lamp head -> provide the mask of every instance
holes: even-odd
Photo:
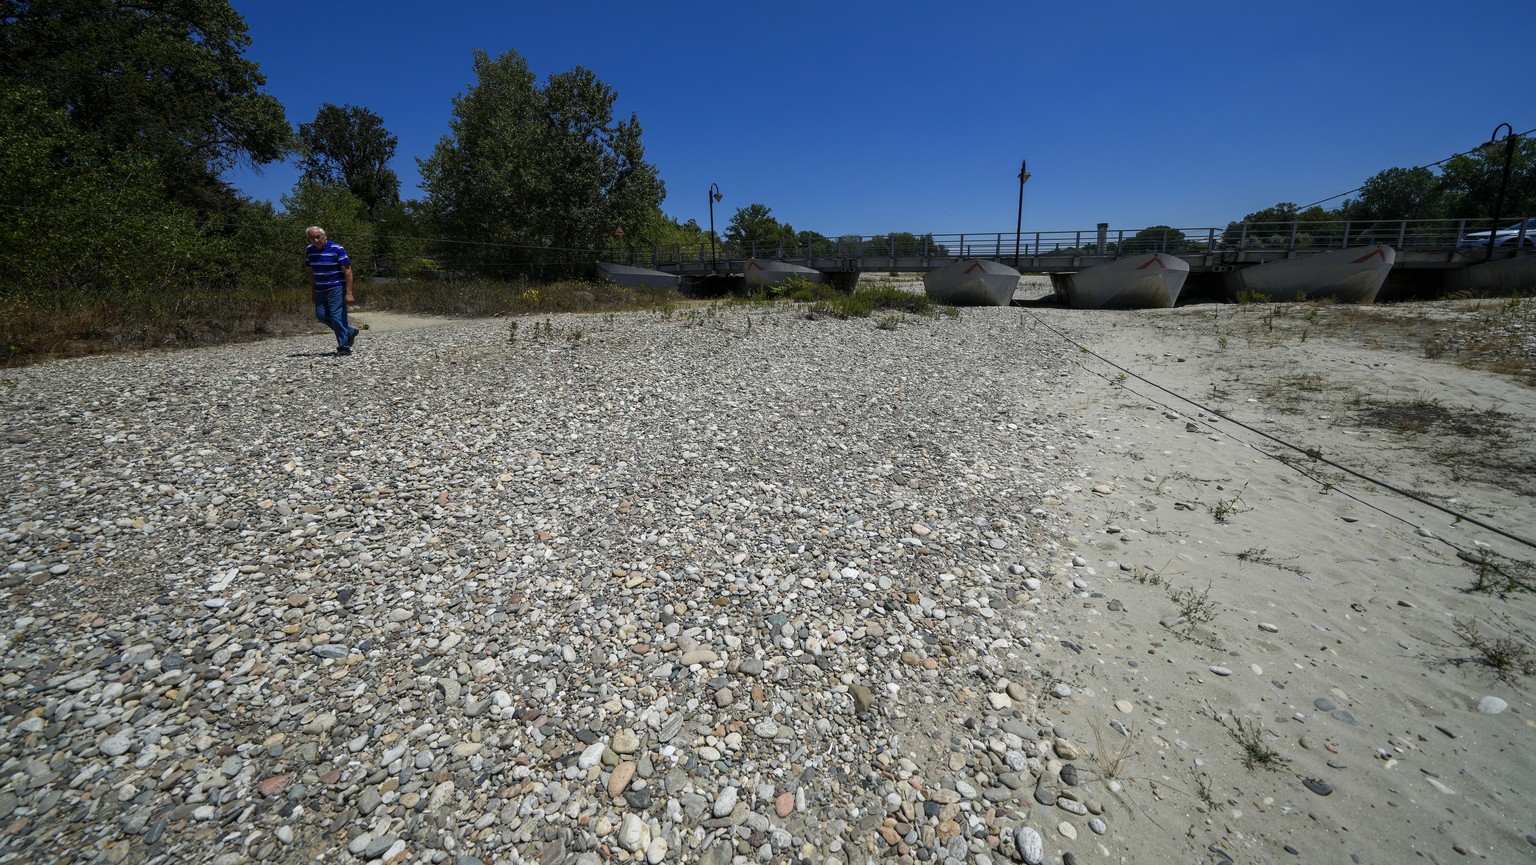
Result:
[[[1488,155],[1496,155],[1503,146],[1512,146],[1517,137],[1509,123],[1501,123],[1496,129],[1488,142],[1479,146],[1480,151]],[[1507,136],[1501,137],[1499,133],[1506,128],[1510,130]]]
[[[723,196],[720,192],[717,191],[712,193],[712,197],[714,201],[718,202],[722,200]]]

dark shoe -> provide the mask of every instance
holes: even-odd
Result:
[[[353,328],[351,334],[347,340],[344,347],[350,351],[357,337],[360,333],[360,328]]]
[[[335,353],[338,356],[348,356],[352,353],[350,348],[346,347],[339,347]]]

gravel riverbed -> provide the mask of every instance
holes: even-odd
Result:
[[[1084,423],[1064,405],[1074,374],[1065,344],[1008,308],[902,321],[807,319],[800,310],[736,308],[450,324],[388,334],[364,332],[352,358],[321,357],[325,337],[61,362],[7,372],[4,392],[0,714],[0,862],[338,861],[385,862],[1041,862],[1044,837],[1069,860],[1122,833],[1118,783],[1087,770],[1088,718],[1066,709],[1074,689],[1054,673],[1083,650],[1050,630],[1055,608],[1090,597],[1081,562],[1069,548],[1061,495],[1086,491],[1073,457]]]

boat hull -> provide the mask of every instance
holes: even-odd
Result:
[[[680,284],[680,276],[646,268],[602,262],[597,262],[597,268],[599,279],[613,282],[626,287],[655,289],[678,288]]]
[[[1179,257],[1165,253],[1149,253],[1126,257],[1078,272],[1052,274],[1052,281],[1058,297],[1074,308],[1086,309],[1169,308],[1175,305],[1190,269],[1189,264]]]
[[[1020,274],[1015,268],[993,261],[978,259],[966,259],[955,263],[931,270],[924,275],[925,292],[930,299],[947,305],[992,306],[1009,306],[1019,284]]]
[[[1330,298],[1345,303],[1366,304],[1373,303],[1385,277],[1395,262],[1396,252],[1391,246],[1377,245],[1324,252],[1258,265],[1234,272],[1227,280],[1227,299],[1234,301],[1253,299],[1281,302],[1302,299]]]
[[[812,283],[821,283],[825,281],[825,275],[815,269],[783,262],[753,259],[748,259],[744,269],[744,282],[748,289],[770,287],[778,285],[794,277],[798,277]]]

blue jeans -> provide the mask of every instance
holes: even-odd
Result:
[[[314,293],[316,319],[331,328],[336,335],[338,348],[345,348],[357,331],[349,325],[343,289],[337,289]]]

